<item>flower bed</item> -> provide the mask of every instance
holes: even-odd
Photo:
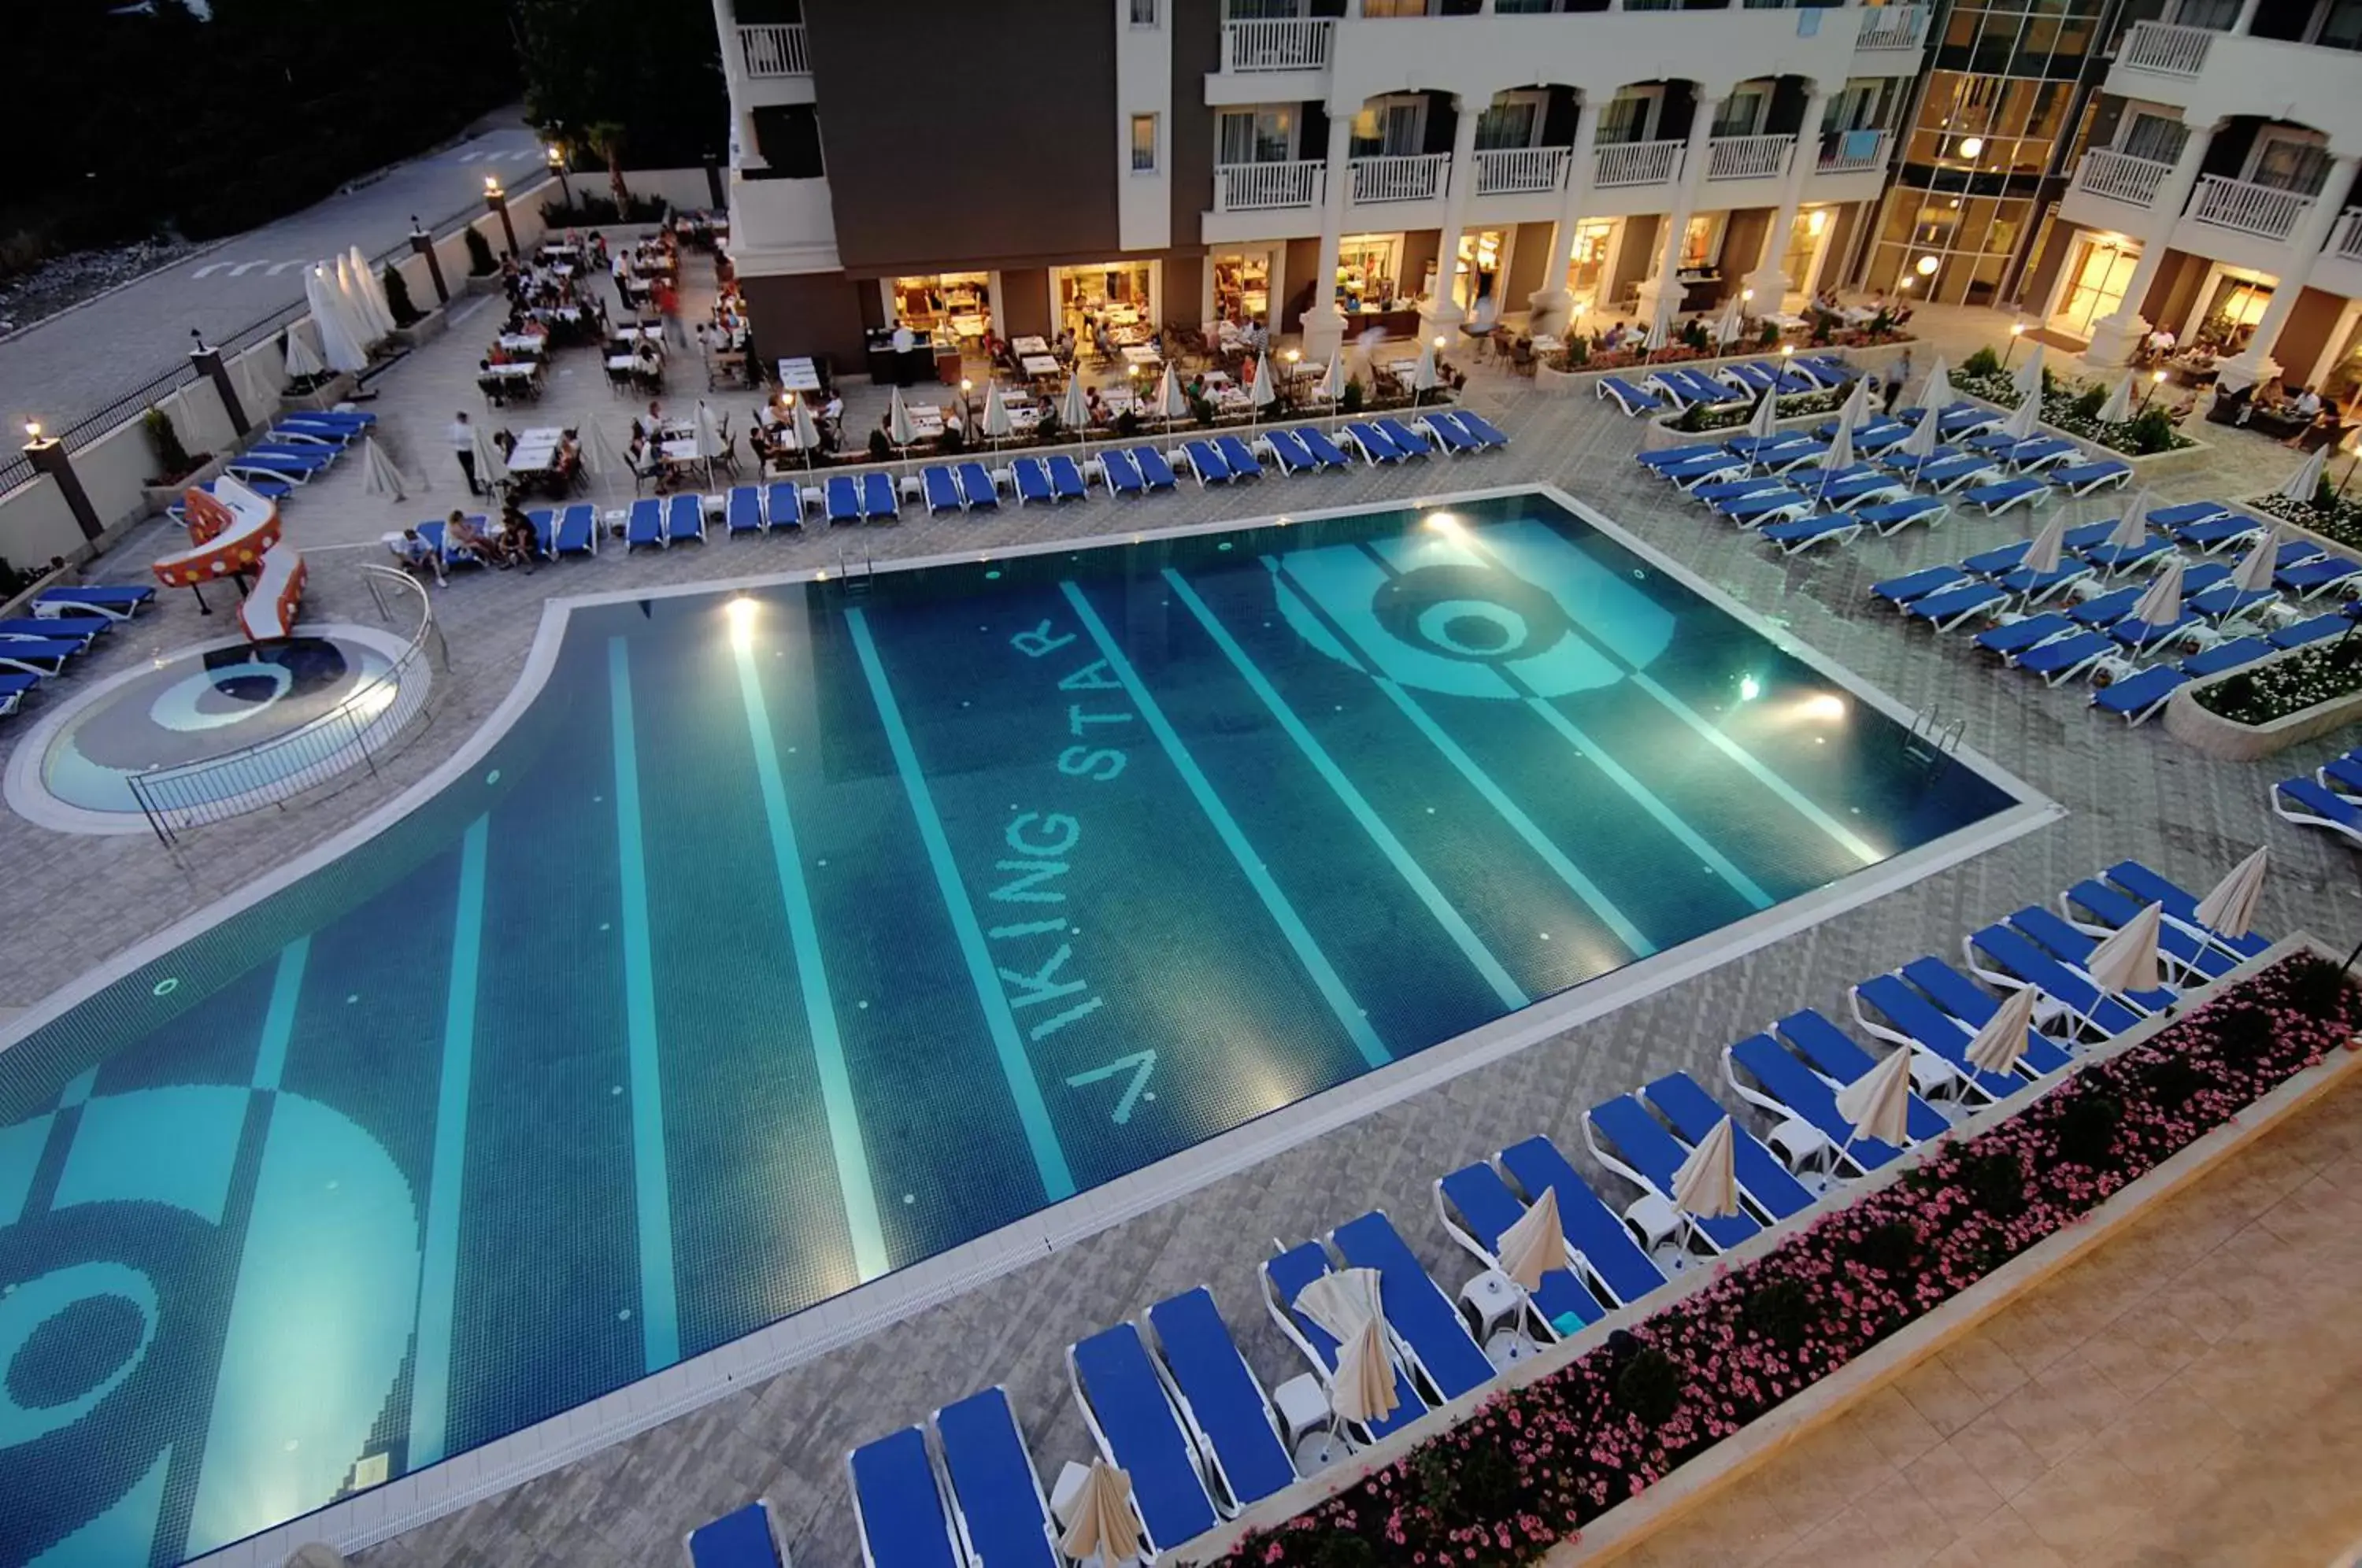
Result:
[[[2129,422],[2102,421],[2096,414],[2107,396],[2107,389],[2094,385],[2060,382],[2045,372],[2042,423],[2073,436],[2125,455],[2140,456],[2194,447],[2198,443],[2175,429],[2165,408],[2143,409]],[[2015,409],[2024,398],[1995,362],[1990,370],[1977,365],[1980,359],[1991,360],[1990,350],[1984,350],[1949,376],[1954,389],[2003,408]]]
[[[1753,402],[1715,405],[1693,404],[1669,423],[1669,428],[1684,433],[1699,433],[1745,425],[1753,414]],[[1850,383],[1843,388],[1783,395],[1777,400],[1776,417],[1784,420],[1836,412],[1850,393]]]
[[[2362,1021],[2362,1000],[2328,961],[2303,953],[2282,961],[2140,1043],[2082,1069],[1999,1125],[1938,1150],[1915,1168],[1606,1341],[1564,1369],[1488,1399],[1471,1419],[1274,1530],[1246,1540],[1224,1562],[1228,1568],[1361,1568],[1377,1563],[1501,1568],[1535,1562],[1551,1547],[2081,1217],[2347,1040]]]
[[[2341,636],[2211,682],[2194,690],[2193,700],[2207,710],[2239,723],[2259,726],[2362,690],[2362,640]]]
[[[2349,501],[2334,493],[2324,481],[2312,502],[2292,501],[2277,493],[2257,498],[2248,503],[2253,509],[2280,518],[2339,544],[2362,550],[2362,501]]]

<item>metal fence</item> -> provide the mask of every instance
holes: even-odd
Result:
[[[362,765],[375,774],[375,757],[400,740],[428,711],[436,671],[445,663],[442,642],[424,585],[403,571],[366,565],[361,575],[382,621],[403,623],[414,610],[418,624],[403,652],[385,671],[355,689],[328,712],[281,735],[212,757],[150,769],[129,778],[131,790],[160,842],[171,846],[185,831],[279,804]]]

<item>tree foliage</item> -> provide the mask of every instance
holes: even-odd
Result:
[[[606,167],[614,198],[624,201],[621,171],[626,161],[640,168],[688,167],[727,152],[728,107],[714,29],[705,12],[633,0],[511,0],[529,120],[582,160]]]

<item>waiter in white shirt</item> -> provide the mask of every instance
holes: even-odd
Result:
[[[466,479],[470,495],[481,496],[484,492],[476,474],[473,433],[469,414],[463,411],[457,414],[447,433],[448,441],[453,447],[458,464]]]

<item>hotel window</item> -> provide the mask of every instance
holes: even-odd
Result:
[[[1770,94],[1760,88],[1743,88],[1731,93],[1720,105],[1711,127],[1710,136],[1716,138],[1747,138],[1758,134]]]
[[[1547,97],[1543,94],[1520,91],[1498,94],[1479,116],[1474,145],[1478,150],[1525,149],[1535,145]]]
[[[1153,28],[1158,25],[1158,0],[1129,0],[1130,21],[1131,26],[1138,28]]]
[[[2186,127],[2180,121],[2143,112],[2134,115],[2122,138],[2120,150],[2130,156],[2158,162],[2172,163],[2179,159],[2186,140]]]
[[[1217,161],[1221,166],[1289,161],[1295,158],[1293,107],[1286,105],[1268,105],[1224,111],[1219,116]]]
[[[1655,138],[1663,89],[1660,87],[1623,89],[1600,107],[1595,140],[1602,147],[1645,141]]]
[[[1157,115],[1133,115],[1131,118],[1131,169],[1133,173],[1153,173],[1157,166]]]
[[[1424,95],[1397,95],[1373,100],[1356,113],[1352,122],[1350,155],[1358,158],[1384,156],[1392,157],[1418,155],[1424,149],[1426,102]]]
[[[1399,17],[1426,16],[1428,8],[1427,0],[1363,0],[1362,15],[1366,17]]]
[[[2308,195],[2318,193],[2326,178],[2330,159],[2325,147],[2319,143],[2267,132],[2257,142],[2246,179],[2256,184]]]
[[[1723,214],[1710,214],[1693,216],[1684,227],[1678,267],[1683,271],[1702,270],[1711,265],[1718,244]]]

